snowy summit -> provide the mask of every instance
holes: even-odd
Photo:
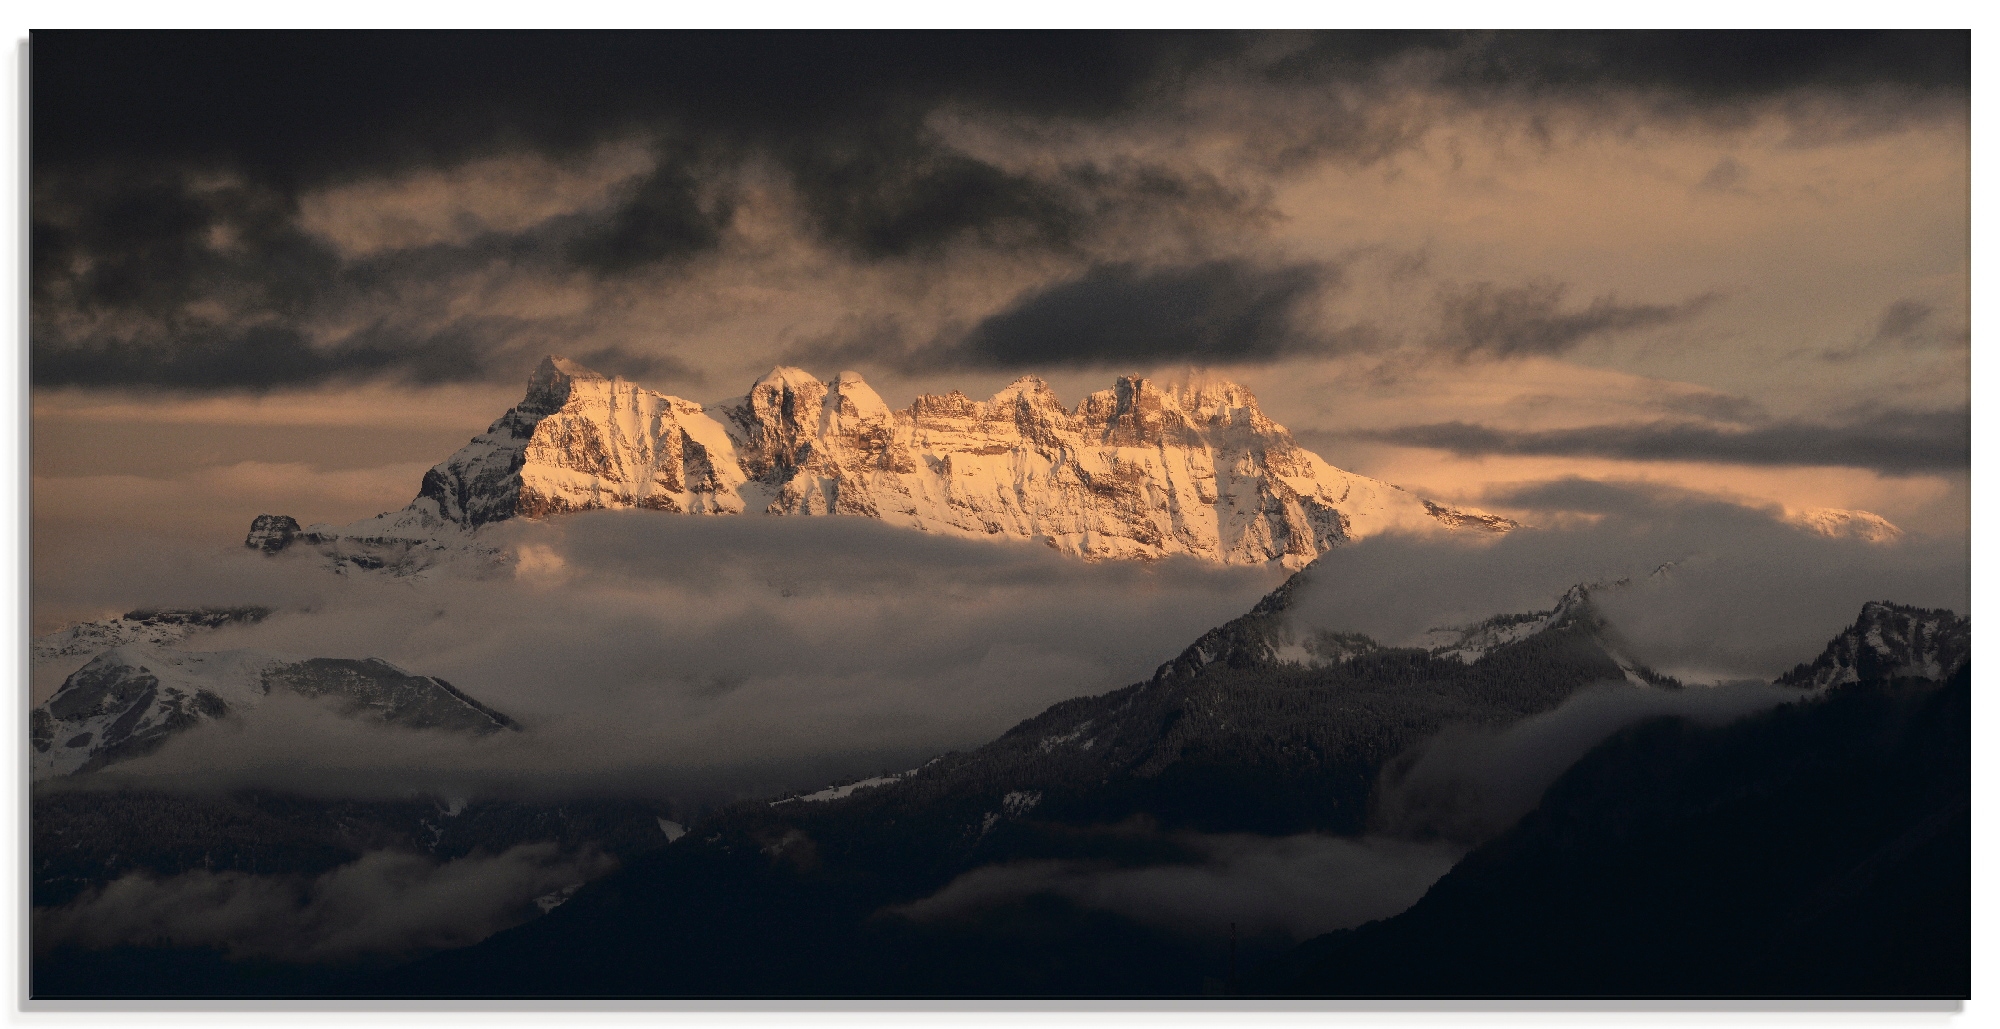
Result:
[[[1040,378],[1024,376],[984,402],[956,393],[919,396],[908,409],[894,410],[854,371],[824,381],[796,368],[776,367],[738,400],[704,406],[548,356],[534,371],[524,399],[482,434],[426,474],[418,496],[407,508],[347,527],[299,532],[291,518],[262,515],[247,545],[275,553],[294,541],[420,539],[448,527],[467,529],[515,517],[537,518],[590,509],[642,508],[681,514],[855,515],[951,536],[1039,539],[1059,551],[1092,559],[1189,555],[1222,563],[1303,566],[1337,543],[1388,530],[1505,532],[1517,526],[1507,518],[1430,503],[1390,484],[1335,468],[1295,443],[1285,428],[1264,416],[1249,390],[1227,381],[1166,389],[1131,375],[1067,408]]]

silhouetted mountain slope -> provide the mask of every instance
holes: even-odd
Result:
[[[1280,659],[1280,646],[1256,647],[1256,633],[1278,633],[1288,590],[1280,589],[1248,616],[1211,635],[1234,660],[1176,661],[1146,683],[1056,705],[984,747],[849,790],[727,807],[696,825],[687,838],[594,884],[549,917],[405,970],[370,987],[389,995],[623,996],[848,995],[1116,995],[1197,993],[1203,976],[1221,973],[1223,940],[1191,940],[1043,895],[947,923],[915,923],[884,910],[930,896],[972,868],[1057,859],[1109,868],[1195,861],[1174,831],[1360,834],[1376,779],[1386,761],[1451,723],[1500,725],[1553,708],[1581,687],[1626,675],[1603,641],[1604,625],[1581,592],[1539,633],[1502,645],[1473,662],[1371,644],[1308,665]]]
[[[1962,666],[1947,685],[1924,679],[1868,679],[1716,729],[1661,719],[1630,728],[1594,750],[1548,790],[1540,807],[1504,836],[1474,851],[1403,915],[1313,940],[1251,982],[1251,992],[1343,996],[1673,996],[1966,997],[1970,986],[1970,666]]]
[[[1800,664],[1778,680],[1779,684],[1807,688],[1819,688],[1844,683],[1906,676],[1944,680],[1969,661],[1971,645],[1970,621],[1947,610],[1926,609],[1880,601],[1865,604],[1855,623],[1833,638],[1815,661]]]
[[[1291,583],[1137,685],[1056,705],[973,752],[947,754],[913,771],[713,812],[668,846],[625,850],[626,864],[542,917],[468,947],[384,971],[239,965],[191,949],[73,953],[37,985],[89,984],[89,969],[122,970],[117,989],[132,995],[218,996],[299,991],[392,997],[1175,996],[1212,992],[1228,963],[1227,936],[1135,920],[1035,881],[936,917],[905,917],[977,876],[1059,866],[1095,876],[1202,865],[1207,834],[1360,834],[1382,768],[1449,725],[1507,726],[1603,680],[1677,685],[1631,663],[1581,587],[1549,611],[1474,627],[1436,650],[1384,648],[1360,636],[1298,641],[1286,621]],[[1875,679],[1798,694],[1802,700],[1721,730],[1658,719],[1615,736],[1559,780],[1528,820],[1477,851],[1404,915],[1313,941],[1253,981],[1257,991],[1379,995],[1952,995],[1967,983],[1969,674],[1953,649],[1965,623],[1944,612],[1918,612],[1916,644],[1890,663],[1848,661],[1847,668],[1959,667],[1953,681]],[[356,847],[351,813],[310,812],[293,858],[318,868]],[[1874,622],[1915,610],[1873,603],[1828,649],[1872,647]],[[236,812],[185,840],[261,834],[260,812]],[[1291,945],[1271,936],[1242,940],[1243,966],[1275,960]],[[638,815],[622,810],[564,831],[617,834]],[[493,829],[509,839],[543,830],[525,807]],[[483,829],[431,840],[439,855],[495,835]],[[155,857],[187,868],[189,848]],[[45,841],[37,812],[38,890]]]
[[[605,800],[560,804],[484,801],[448,806],[429,799],[367,801],[321,799],[248,791],[222,796],[102,789],[39,790],[31,800],[32,900],[36,906],[63,904],[87,890],[136,872],[163,878],[191,871],[318,875],[375,850],[392,849],[449,861],[480,849],[493,854],[520,843],[554,841],[567,850],[587,846],[621,857],[665,846],[669,841],[660,824],[665,808],[637,800]]]

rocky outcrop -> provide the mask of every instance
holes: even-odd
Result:
[[[1847,683],[1909,677],[1944,681],[1969,661],[1971,635],[1969,620],[1943,609],[1925,609],[1884,602],[1867,602],[1854,624],[1835,637],[1813,662],[1800,664],[1776,681],[1781,685],[1816,690]]]
[[[683,514],[853,515],[958,536],[1028,539],[1086,558],[1154,558],[1182,554],[1229,564],[1279,563],[1297,569],[1339,542],[1389,530],[1509,531],[1517,525],[1506,518],[1432,504],[1391,485],[1329,466],[1262,413],[1248,389],[1225,382],[1167,388],[1129,375],[1067,409],[1040,378],[1023,377],[984,402],[956,393],[920,396],[907,410],[893,410],[853,371],[824,382],[796,368],[775,368],[740,399],[704,407],[551,357],[536,368],[522,402],[428,474],[410,508],[339,530],[289,528],[292,537],[343,541],[433,538],[440,528],[474,529],[497,520],[597,509],[641,508]],[[275,553],[288,527],[264,515],[249,544]]]
[[[291,545],[300,535],[300,525],[292,516],[261,514],[254,519],[244,544],[248,548],[260,550],[266,553],[276,553]]]

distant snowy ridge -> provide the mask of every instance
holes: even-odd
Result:
[[[1290,612],[1298,591],[1312,579],[1314,567],[1301,570],[1263,598],[1248,613],[1209,631],[1153,673],[1153,684],[1190,680],[1211,664],[1232,666],[1289,665],[1304,668],[1329,668],[1384,649],[1421,649],[1436,657],[1472,664],[1498,649],[1553,630],[1571,627],[1584,627],[1629,683],[1643,687],[1676,684],[1628,655],[1625,643],[1592,604],[1593,593],[1632,586],[1632,579],[1572,585],[1551,609],[1497,615],[1470,625],[1434,628],[1400,648],[1387,646],[1364,634],[1297,626]],[[1661,580],[1675,567],[1671,562],[1654,570],[1647,580]]]
[[[1837,539],[1854,539],[1875,543],[1891,542],[1903,536],[1903,530],[1881,516],[1866,510],[1826,508],[1812,508],[1788,513],[1785,518],[1787,522],[1819,535]]]
[[[30,710],[31,776],[37,778],[86,772],[150,752],[174,735],[260,703],[274,691],[332,700],[344,716],[388,725],[482,735],[519,726],[441,679],[409,673],[380,659],[293,658],[258,650],[194,652],[130,643],[106,650],[67,678],[50,700]]]
[[[1183,554],[1227,564],[1278,564],[1297,569],[1338,543],[1390,530],[1507,532],[1518,524],[1499,516],[1432,503],[1387,483],[1337,469],[1295,443],[1287,429],[1265,417],[1249,390],[1227,381],[1167,388],[1130,375],[1068,410],[1041,379],[1025,376],[984,402],[957,393],[920,396],[907,410],[893,410],[853,371],[824,382],[796,368],[775,368],[739,399],[705,407],[549,356],[531,376],[524,399],[465,447],[429,471],[410,506],[342,528],[300,526],[286,515],[259,516],[245,545],[274,554],[302,541],[323,547],[338,565],[419,571],[462,543],[462,532],[498,521],[596,509],[640,508],[679,514],[857,515],[911,528],[965,537],[1032,539],[1089,559],[1154,558]]]
[[[131,644],[172,645],[200,632],[233,623],[254,623],[269,615],[269,610],[258,607],[166,610],[136,610],[117,617],[80,623],[33,639],[30,647],[31,659],[36,665],[61,659],[93,656],[113,647]]]

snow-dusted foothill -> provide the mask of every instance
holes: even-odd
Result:
[[[269,610],[261,607],[162,610],[139,609],[116,617],[80,623],[33,639],[31,643],[31,659],[35,665],[70,658],[80,658],[97,654],[113,647],[134,644],[165,646],[178,643],[197,633],[234,623],[254,623],[269,615]]]
[[[263,702],[273,691],[333,701],[343,715],[387,725],[481,735],[517,726],[511,720],[438,678],[410,674],[380,659],[293,658],[258,650],[184,651],[135,643],[111,647],[70,676],[47,702],[30,710],[31,773],[36,778],[86,772],[150,752],[174,735]]]

